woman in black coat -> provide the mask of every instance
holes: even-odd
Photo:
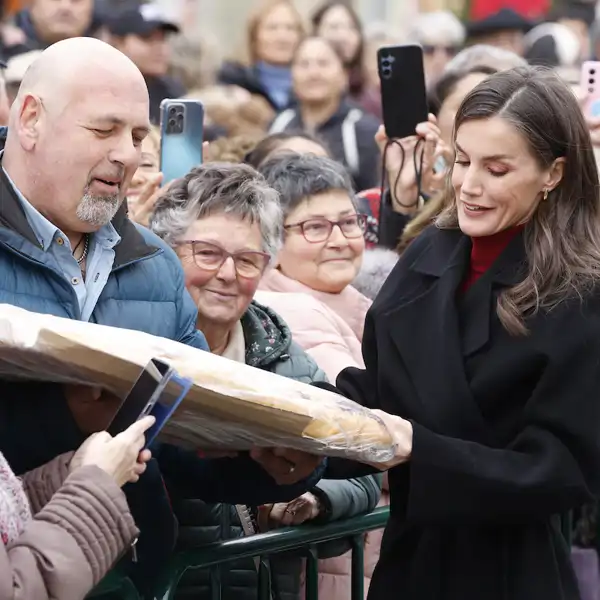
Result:
[[[379,412],[396,440],[396,456],[388,465],[392,512],[368,598],[374,600],[580,600],[570,561],[568,544],[561,532],[561,517],[596,496],[600,490],[600,210],[598,173],[586,124],[571,91],[552,74],[525,68],[494,75],[477,86],[465,99],[456,118],[454,140],[456,159],[449,188],[450,208],[406,250],[367,315],[363,347],[366,369],[345,369],[337,379],[337,391]],[[369,471],[367,466],[330,458],[328,476],[354,477]]]

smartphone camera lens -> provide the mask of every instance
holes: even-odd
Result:
[[[592,85],[595,83],[595,79],[594,78],[590,78],[588,82],[591,86]]]
[[[167,112],[168,116],[167,124],[166,133],[173,134],[183,133],[184,115],[184,110],[185,110],[183,105],[173,105],[169,107]]]
[[[590,75],[594,75],[595,73],[595,69],[590,69],[589,72]]]

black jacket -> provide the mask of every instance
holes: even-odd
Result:
[[[459,289],[469,263],[470,240],[459,231],[440,231],[432,226],[408,247],[367,315],[363,347],[366,370],[345,369],[336,381],[340,392],[370,407],[377,407],[412,421],[414,429],[412,457],[408,463],[390,470],[391,516],[368,598],[374,600],[398,597],[407,600],[580,600],[570,561],[569,548],[559,528],[560,515],[590,500],[600,492],[600,401],[600,290],[596,287],[581,300],[564,301],[550,313],[542,310],[527,319],[529,336],[509,336],[494,311],[499,291],[522,280],[525,257],[522,235],[516,236],[492,267],[463,294]],[[327,476],[354,476],[366,470],[343,460],[331,460]]]
[[[334,115],[328,120],[318,127],[315,133],[324,141],[332,157],[346,166],[353,178],[355,187],[357,191],[365,190],[380,184],[381,175],[380,166],[380,154],[374,138],[380,124],[377,118],[365,112],[351,101],[347,99],[343,99]],[[293,107],[279,114],[271,125],[270,133],[282,131],[301,131],[305,129],[299,110]]]

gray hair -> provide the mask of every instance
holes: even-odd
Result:
[[[527,66],[527,61],[515,53],[505,49],[483,44],[477,44],[466,48],[459,52],[446,66],[445,71],[464,71],[472,69],[476,67],[485,67],[492,68],[498,71],[503,71],[518,67],[523,67]]]
[[[187,230],[195,221],[217,214],[223,214],[242,220],[258,224],[262,238],[262,250],[274,258],[279,250],[282,235],[283,217],[277,192],[269,186],[264,177],[250,166],[243,164],[221,163],[207,163],[193,169],[184,177],[174,182],[157,201],[150,222],[150,229],[172,247],[181,241]]]
[[[466,34],[464,26],[454,13],[444,10],[440,10],[421,14],[415,20],[412,28],[408,36],[410,41],[425,45],[446,44],[457,46],[461,46],[465,40]]]
[[[288,152],[278,154],[261,165],[260,169],[269,184],[279,193],[280,201],[285,219],[302,201],[312,196],[336,190],[347,192],[351,200],[355,204],[353,187],[349,174],[344,166],[330,158],[307,154],[300,154]]]

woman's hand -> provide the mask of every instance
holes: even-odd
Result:
[[[275,527],[298,525],[316,518],[321,514],[321,505],[317,497],[310,492],[306,492],[297,498],[288,503],[279,503],[266,505],[259,508],[259,527],[261,531],[266,531]]]
[[[391,460],[384,463],[368,463],[379,469],[385,471],[400,464],[407,462],[412,454],[413,434],[412,424],[408,421],[398,416],[390,414],[380,410],[372,410],[373,413],[382,420],[392,437],[395,448],[395,455]]]
[[[401,139],[394,140],[391,144],[382,125],[376,134],[375,139],[385,163],[394,211],[404,214],[414,214],[418,209],[418,197],[419,189],[415,169],[415,151],[417,151],[416,163],[417,167],[421,167],[421,151],[423,154],[421,176],[421,191],[426,192],[431,191],[432,178],[434,174],[433,169],[436,158],[436,150],[440,141],[440,133],[436,119],[433,115],[429,115],[429,121],[418,124],[416,130],[416,135]],[[399,146],[404,149],[404,154]]]
[[[600,117],[596,117],[586,116],[586,124],[587,124],[593,147],[600,147]]]
[[[142,450],[145,444],[145,432],[155,423],[155,417],[147,416],[133,424],[127,430],[113,437],[105,431],[91,435],[74,455],[70,465],[71,472],[80,467],[91,465],[97,466],[111,476],[120,487],[129,482],[137,482],[146,469],[146,464],[151,458],[150,450]]]
[[[131,220],[145,227],[149,226],[150,218],[153,212],[156,202],[163,192],[165,188],[161,188],[163,177],[163,173],[156,173],[148,176],[146,181],[143,185],[135,201],[128,202],[128,215]]]
[[[593,117],[588,114],[587,100],[589,99],[589,94],[580,88],[576,93],[577,100],[582,111],[589,131],[592,143],[594,147],[600,147],[600,117]]]

